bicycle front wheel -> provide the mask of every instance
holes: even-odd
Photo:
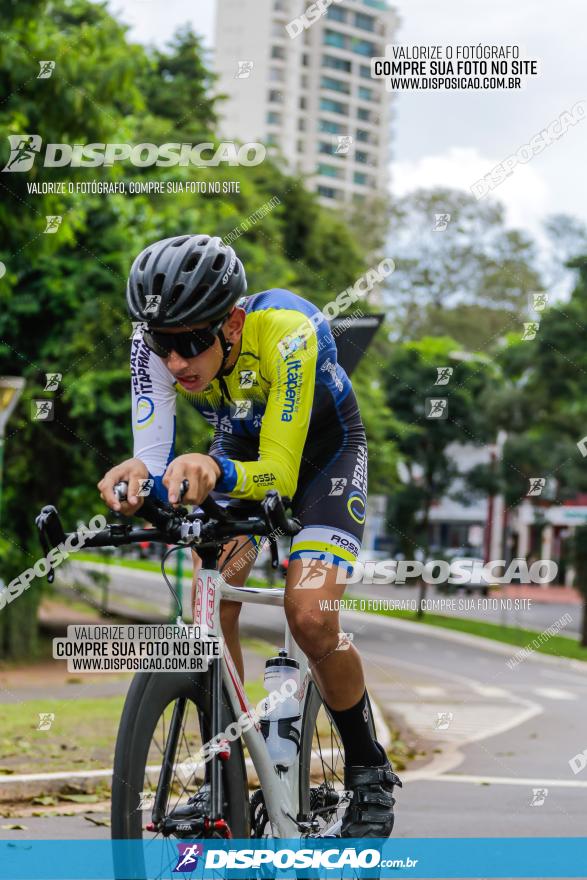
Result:
[[[112,791],[112,838],[117,839],[154,839],[157,835],[144,827],[151,822],[155,797],[166,816],[187,805],[188,800],[202,790],[206,775],[206,765],[196,761],[199,750],[213,735],[211,725],[212,713],[210,672],[196,674],[178,673],[140,673],[133,679],[124,706],[116,745]],[[249,808],[246,773],[241,740],[231,742],[231,756],[221,764],[224,803],[223,816],[235,838],[249,837]],[[236,719],[224,692],[220,723],[223,731]]]

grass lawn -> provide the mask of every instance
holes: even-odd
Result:
[[[539,637],[541,632],[521,628],[509,627],[494,623],[478,620],[440,615],[426,612],[422,618],[417,618],[414,612],[401,610],[376,610],[372,609],[369,613],[398,618],[428,625],[450,629],[483,637],[509,644],[517,648],[525,647],[543,654],[587,661],[587,648],[582,648],[577,640],[559,635],[549,636],[545,634],[545,641],[541,644],[533,645],[533,641]]]

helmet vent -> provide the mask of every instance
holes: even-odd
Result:
[[[144,271],[144,269],[145,269],[151,253],[152,252],[148,251],[144,254],[143,258],[140,263],[139,268],[140,271]]]
[[[159,273],[153,278],[152,293],[157,296],[161,295],[162,288],[165,280],[165,276],[163,273]]]
[[[176,285],[173,289],[169,302],[169,307],[176,305],[184,289],[185,285],[180,283]]]
[[[182,245],[188,240],[189,236],[185,236],[177,239],[171,242],[171,246],[174,247],[178,247]]]
[[[218,254],[216,257],[212,266],[212,271],[220,271],[224,266],[225,260],[225,256],[222,254]]]
[[[210,289],[210,285],[206,284],[198,287],[197,292],[200,296],[205,296],[208,292]]]
[[[138,282],[137,285],[137,289],[141,298],[144,294],[144,290],[143,285],[141,282]]]
[[[205,246],[208,242],[209,239],[207,238],[202,238],[204,239],[200,239],[197,244],[201,247]]]
[[[195,269],[199,262],[201,257],[200,253],[194,253],[189,256],[184,265],[183,270],[185,272],[191,272]]]

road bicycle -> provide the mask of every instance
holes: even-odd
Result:
[[[273,763],[262,723],[254,713],[227,647],[203,672],[140,672],[133,678],[124,705],[115,750],[112,789],[112,838],[127,840],[217,838],[299,838],[340,836],[341,816],[352,794],[344,789],[344,754],[337,728],[327,712],[305,657],[284,622],[286,655],[299,664],[299,742],[296,756],[289,767]],[[231,540],[243,535],[269,538],[274,568],[278,565],[276,535],[294,536],[302,526],[288,514],[279,493],[270,491],[262,502],[223,506],[210,497],[194,513],[146,497],[140,513],[154,528],[138,528],[124,522],[113,523],[87,538],[85,547],[121,546],[147,541],[172,544],[161,564],[162,574],[178,605],[177,624],[184,625],[182,605],[165,572],[165,559],[175,549],[188,546],[196,550],[203,564],[197,576],[194,625],[206,625],[210,635],[220,635],[219,614],[220,599],[256,604],[284,606],[284,588],[231,587],[224,579],[218,565],[221,548]],[[56,508],[45,506],[36,520],[45,553],[66,539]],[[241,719],[242,736],[231,741],[226,734]],[[254,771],[259,787],[249,792],[248,771]],[[194,760],[207,744],[207,762]]]

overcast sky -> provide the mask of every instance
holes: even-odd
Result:
[[[527,58],[539,59],[539,76],[530,78],[524,90],[495,92],[407,92],[396,98],[391,190],[400,195],[418,186],[446,185],[465,189],[522,146],[549,123],[580,100],[587,99],[587,85],[584,36],[587,23],[587,4],[582,0],[436,0],[398,0],[393,4],[402,19],[397,42],[425,44],[489,43],[521,45]],[[519,167],[493,194],[505,203],[510,224],[523,227],[537,235],[545,215],[561,212],[572,213],[587,223],[587,176],[585,172],[587,117],[528,163]],[[110,8],[132,27],[131,36],[141,42],[164,43],[178,25],[189,20],[213,51],[216,0],[110,0]]]

